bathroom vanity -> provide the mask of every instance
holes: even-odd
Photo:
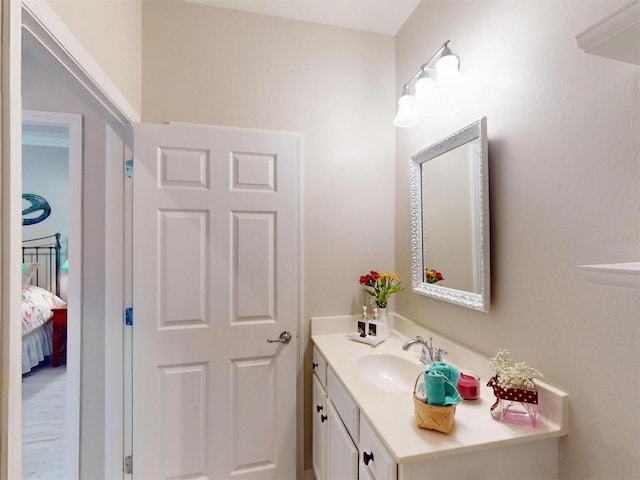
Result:
[[[419,361],[420,349],[402,351],[402,343],[418,335],[426,337],[432,334],[406,319],[394,315],[395,326],[389,339],[376,347],[350,341],[347,335],[355,329],[356,317],[336,317],[312,319],[313,363],[313,470],[316,480],[335,479],[393,480],[400,479],[558,479],[559,459],[559,438],[567,433],[567,394],[537,381],[540,401],[537,429],[502,423],[492,418],[489,409],[495,399],[492,390],[484,385],[490,377],[487,358],[444,339],[434,338],[434,345],[449,351],[446,360],[461,368],[471,369],[479,373],[483,381],[480,399],[464,402],[457,406],[455,424],[449,435],[415,426],[412,392],[415,380],[425,367]]]

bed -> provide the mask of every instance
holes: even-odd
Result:
[[[22,250],[22,313],[21,317],[22,329],[22,374],[28,373],[48,356],[52,355],[52,308],[61,307],[66,304],[60,297],[60,259],[61,245],[59,232],[49,236],[31,239],[23,241]]]

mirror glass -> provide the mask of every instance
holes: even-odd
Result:
[[[415,292],[486,312],[489,310],[490,290],[488,181],[488,162],[486,128],[486,117],[418,152],[411,157],[411,195],[412,287]]]

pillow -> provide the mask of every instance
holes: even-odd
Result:
[[[63,307],[67,304],[64,301],[53,293],[45,289],[32,285],[28,285],[23,292],[23,300],[28,300],[40,307],[47,309]]]
[[[39,267],[40,263],[22,263],[22,289],[23,291],[30,282],[33,276]]]

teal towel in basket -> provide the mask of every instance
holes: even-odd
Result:
[[[427,396],[427,403],[431,405],[444,406],[457,404],[461,402],[462,398],[456,387],[459,376],[459,370],[446,362],[432,362],[430,366],[424,373],[425,385]]]
[[[446,377],[442,372],[434,370],[428,370],[424,372],[425,385],[427,400],[427,404],[440,406],[444,405],[445,397],[445,383]]]
[[[429,369],[432,370],[441,371],[450,381],[454,386],[457,386],[460,374],[459,370],[455,367],[447,362],[443,361],[437,361],[435,362],[431,362]]]

